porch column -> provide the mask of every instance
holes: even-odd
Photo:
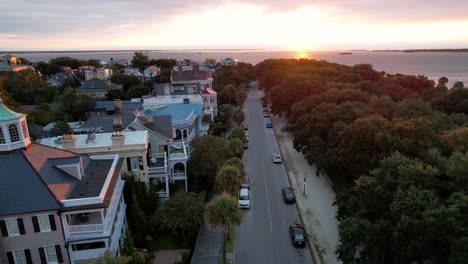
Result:
[[[165,181],[166,189],[167,197],[171,196],[170,195],[169,184],[169,180],[167,174],[165,177]]]

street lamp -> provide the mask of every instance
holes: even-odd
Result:
[[[306,179],[307,173],[305,173],[304,180],[304,185],[303,194],[305,197],[306,191]]]

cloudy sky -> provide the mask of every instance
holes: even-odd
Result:
[[[238,49],[249,48],[293,50],[395,49],[416,48],[457,48],[468,47],[468,0],[263,0],[82,0],[78,1],[60,0],[0,0],[1,11],[0,22],[0,50],[87,50],[126,49]]]

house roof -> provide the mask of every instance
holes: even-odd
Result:
[[[22,152],[33,168],[42,178],[58,201],[64,199],[73,186],[78,180],[72,176],[56,167],[58,165],[64,162],[71,162],[80,157],[79,155],[71,152],[58,149],[33,143],[31,147],[26,150],[22,150]],[[86,158],[84,161],[84,165],[86,165]]]
[[[202,94],[217,94],[216,91],[215,91],[211,88],[207,88],[203,90],[199,93]]]
[[[130,124],[134,121],[135,117],[133,113],[119,113],[111,115],[103,114],[96,115],[98,114],[91,115],[89,119],[81,126],[88,129],[92,128],[96,129],[97,128],[102,128],[102,133],[107,133],[114,132],[114,119],[117,118],[121,118],[122,122],[121,129],[122,131]]]
[[[71,192],[67,195],[66,199],[77,199],[89,197],[98,197],[101,192],[113,162],[113,160],[98,160],[90,159],[87,165],[83,176],[81,180],[77,182]]]
[[[145,120],[145,116],[138,116],[136,120],[139,124],[163,136],[168,139],[170,139],[173,137],[172,130],[172,123],[171,116],[169,115],[159,115],[157,116],[153,116],[153,123],[148,124]]]
[[[100,90],[107,90],[110,88],[107,82],[102,80],[96,79],[92,79],[85,82],[79,87],[78,86],[77,91]]]
[[[15,112],[6,107],[3,103],[1,99],[0,100],[0,122],[3,121],[11,120],[20,118],[20,117],[24,116],[24,114],[18,113]]]
[[[84,134],[80,135],[75,135],[75,149],[86,148],[111,147],[113,146],[112,137],[112,133],[96,133],[93,143],[87,143],[86,140],[88,136]],[[145,145],[147,141],[148,131],[136,131],[134,132],[126,132],[125,134],[124,145],[130,146],[131,145]],[[47,138],[42,138],[40,144],[56,148],[63,149],[63,145],[58,137],[51,137]]]
[[[193,111],[197,116],[201,115],[203,108],[203,104],[170,104],[160,107],[156,108],[152,110],[149,109],[144,111],[144,115],[157,116],[166,115],[170,115],[173,123],[179,121],[186,121],[189,117],[189,116]]]
[[[91,109],[90,108],[91,113],[92,111],[97,112],[97,111],[104,112],[110,110],[115,110],[115,108],[114,101],[107,101],[99,100],[94,102]],[[143,104],[142,100],[138,102],[133,102],[129,100],[121,100],[122,109],[120,111],[123,113],[132,113],[136,111],[138,109],[142,108]]]
[[[182,82],[193,81],[208,80],[212,78],[211,72],[205,70],[203,66],[195,65],[193,65],[193,66],[189,68],[185,68],[181,65],[179,69],[176,65],[171,72],[171,81],[174,82]]]
[[[1,196],[0,209],[0,215],[5,215],[14,214],[37,211],[56,210],[60,208],[58,203],[38,176],[26,158],[22,155],[21,151],[14,151],[16,152],[4,155],[0,155],[0,182],[0,192]]]

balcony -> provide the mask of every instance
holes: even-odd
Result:
[[[186,180],[187,178],[187,176],[185,172],[181,172],[179,173],[173,173],[173,178],[171,179],[176,180]]]
[[[69,218],[68,234],[77,234],[90,233],[103,232],[104,228],[101,213],[100,211],[95,211],[93,212],[82,213],[76,214],[72,214],[66,218]]]
[[[178,160],[184,160],[188,159],[187,152],[185,146],[186,145],[182,142],[178,144],[177,143],[170,146],[169,152],[170,154],[170,159],[171,161]]]
[[[153,153],[151,154],[151,158],[148,159],[148,170],[149,174],[167,174],[168,172],[167,160],[167,156],[166,152],[162,153]]]

